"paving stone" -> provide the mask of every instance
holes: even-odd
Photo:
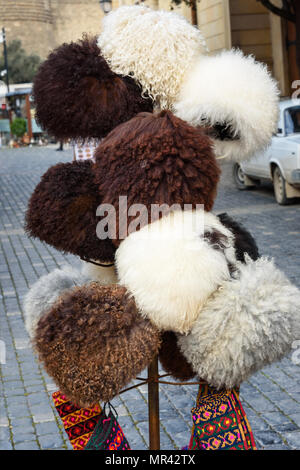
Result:
[[[40,448],[37,443],[36,441],[25,441],[27,442],[19,443],[18,443],[14,446],[15,450],[39,450]]]
[[[41,392],[37,393],[33,393],[27,395],[29,396],[27,397],[30,408],[36,405],[42,406],[46,406],[50,404],[50,400],[49,397],[45,391],[45,393]]]
[[[279,444],[269,445],[268,444],[267,450],[270,451],[275,450],[273,451],[278,450],[290,450],[290,447],[286,446],[288,445],[277,443]]]
[[[287,443],[292,449],[296,449],[298,450],[300,446],[299,447],[300,437],[300,431],[295,431],[293,432],[283,433],[284,438],[286,439]]]
[[[298,427],[299,429],[300,427],[300,408],[298,408],[299,412],[295,413],[295,412],[292,413],[290,417],[291,417],[291,418],[295,423]]]
[[[23,417],[30,416],[30,412],[28,408],[27,404],[20,404],[16,403],[18,404],[12,404],[12,405],[7,407],[7,410],[9,418],[12,419],[18,417]]]
[[[2,440],[1,438],[0,441],[0,450],[13,450],[13,447],[11,442]]]
[[[0,427],[8,427],[9,425],[9,421],[7,417],[2,415],[1,417],[0,415]],[[3,411],[4,407],[2,407],[1,410],[1,411],[3,415]]]
[[[264,446],[269,445],[277,444],[282,442],[282,439],[280,435],[273,431],[257,431],[254,436],[255,440],[256,440],[261,443],[260,444]]]
[[[57,422],[55,421],[48,421],[44,422],[43,422],[35,424],[35,427],[37,435],[39,436],[51,434],[56,434],[58,430]]]
[[[294,400],[290,399],[286,399],[278,401],[277,405],[284,413],[285,414],[289,416],[292,416],[299,407],[297,403]]]
[[[10,420],[12,427],[13,433],[14,431],[14,429],[28,430],[33,428],[33,422],[31,417],[29,416],[27,417],[21,417],[23,418],[18,417],[14,417],[10,418]]]
[[[31,409],[32,414],[34,423],[42,423],[55,420],[54,415],[54,414],[51,408],[47,407],[43,408],[39,407],[38,409],[32,408]]]
[[[52,434],[50,434],[41,436],[40,435],[38,439],[41,449],[61,449],[63,445],[63,441],[60,435],[56,433]]]
[[[10,439],[10,432],[9,427],[2,427],[4,426],[0,427],[0,442],[3,441],[9,441]]]
[[[34,431],[32,428],[32,432],[27,431],[23,432],[14,432],[13,435],[13,440],[15,445],[18,444],[28,441],[32,441],[36,439],[36,436]]]

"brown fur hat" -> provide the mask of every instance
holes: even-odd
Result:
[[[84,258],[106,262],[114,262],[115,247],[109,239],[101,240],[97,237],[96,230],[97,223],[96,210],[101,201],[97,188],[93,181],[93,163],[89,161],[82,162],[60,163],[48,169],[35,189],[30,199],[25,219],[25,229],[29,236],[34,236],[60,250],[74,254]]]
[[[142,113],[114,129],[101,143],[96,150],[95,181],[103,197],[103,203],[110,203],[116,208],[118,222],[119,218],[119,196],[127,196],[128,207],[134,204],[142,204],[146,206],[150,217],[151,204],[166,204],[170,205],[177,204],[183,209],[185,204],[190,204],[194,209],[197,204],[203,204],[207,211],[211,210],[213,205],[220,173],[212,148],[211,140],[198,128],[193,127],[175,116],[169,111],[163,111],[158,114]],[[117,239],[112,241],[119,245],[119,228],[117,223]],[[128,224],[133,219],[128,216]]]
[[[151,362],[152,358],[157,354],[160,344],[160,338],[158,330],[148,321],[142,318],[137,312],[136,306],[133,298],[128,298],[125,287],[117,286],[101,286],[95,282],[81,287],[77,287],[62,296],[46,315],[41,318],[36,329],[35,345],[40,359],[44,364],[46,370],[56,383],[59,388],[71,401],[80,406],[90,406],[101,400],[106,401],[110,400]]]
[[[129,77],[122,77],[112,72],[103,57],[95,39],[86,37],[78,42],[65,43],[53,51],[39,69],[34,82],[33,93],[36,106],[36,116],[39,123],[50,134],[61,140],[69,138],[101,138],[108,134],[113,128],[142,111],[147,111],[151,112],[153,107],[151,99],[142,97],[140,87]]]
[[[191,379],[196,375],[191,366],[187,361],[181,352],[177,344],[177,338],[174,332],[170,331],[162,333],[162,340],[161,347],[159,351],[159,359],[162,366],[165,371],[175,378],[181,380],[185,381]]]

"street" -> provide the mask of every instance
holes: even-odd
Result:
[[[24,324],[22,305],[23,298],[31,285],[42,275],[67,262],[77,265],[81,262],[74,257],[65,255],[48,246],[26,236],[23,229],[23,221],[28,199],[42,174],[52,165],[59,161],[72,161],[72,149],[58,152],[52,148],[0,149],[0,340],[5,342],[6,363],[1,365],[0,432],[0,449],[72,449],[54,407],[51,394],[58,389],[35,359]],[[276,203],[271,185],[264,185],[258,189],[240,192],[233,185],[230,163],[222,163],[222,176],[214,213],[226,212],[245,225],[255,237],[261,254],[274,257],[278,267],[284,271],[291,281],[300,288],[300,202],[289,206],[280,206]],[[258,373],[241,386],[241,400],[252,428],[258,449],[300,449],[300,353],[292,355]],[[179,449],[188,444],[192,422],[190,411],[195,402],[198,386],[184,386],[160,385],[161,449]],[[116,398],[112,402],[117,410],[120,424],[132,449],[148,449],[148,426],[147,387],[143,385]]]

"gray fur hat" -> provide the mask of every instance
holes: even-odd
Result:
[[[240,263],[238,276],[234,279],[226,281],[210,298],[202,310],[188,335],[178,335],[178,344],[183,354],[199,377],[218,389],[223,388],[232,388],[238,386],[251,375],[265,366],[278,361],[290,352],[293,341],[300,338],[300,292],[275,266],[273,261],[263,257],[254,262],[248,256],[245,264]]]
[[[60,295],[65,291],[72,288],[77,285],[81,285],[89,281],[89,277],[70,265],[64,265],[61,269],[57,268],[48,274],[41,276],[36,283],[35,282],[26,295],[24,301],[24,306],[25,325],[30,337],[33,338],[38,321],[52,306]]]

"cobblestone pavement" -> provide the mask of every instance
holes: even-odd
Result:
[[[6,343],[6,363],[1,365],[0,440],[0,449],[64,449],[71,448],[53,407],[51,393],[57,389],[51,379],[35,360],[24,325],[22,300],[29,287],[42,275],[67,262],[74,264],[79,263],[75,257],[65,256],[54,249],[35,240],[28,239],[23,230],[23,220],[28,198],[43,172],[51,165],[59,161],[71,161],[71,151],[55,152],[53,148],[33,149],[0,150],[0,243],[0,339]],[[300,287],[300,203],[282,208],[276,204],[271,186],[255,190],[239,192],[232,184],[230,164],[223,164],[222,179],[214,212],[226,211],[244,224],[256,237],[261,254],[275,256],[279,267]],[[266,368],[241,386],[241,398],[259,448],[264,449],[300,449],[300,368],[288,357],[281,362]],[[160,385],[161,449],[179,449],[188,443],[191,424],[190,410],[196,397],[197,387]],[[147,405],[147,387],[143,387],[128,392],[113,401],[119,415],[119,420],[133,449],[146,449],[148,440]]]

